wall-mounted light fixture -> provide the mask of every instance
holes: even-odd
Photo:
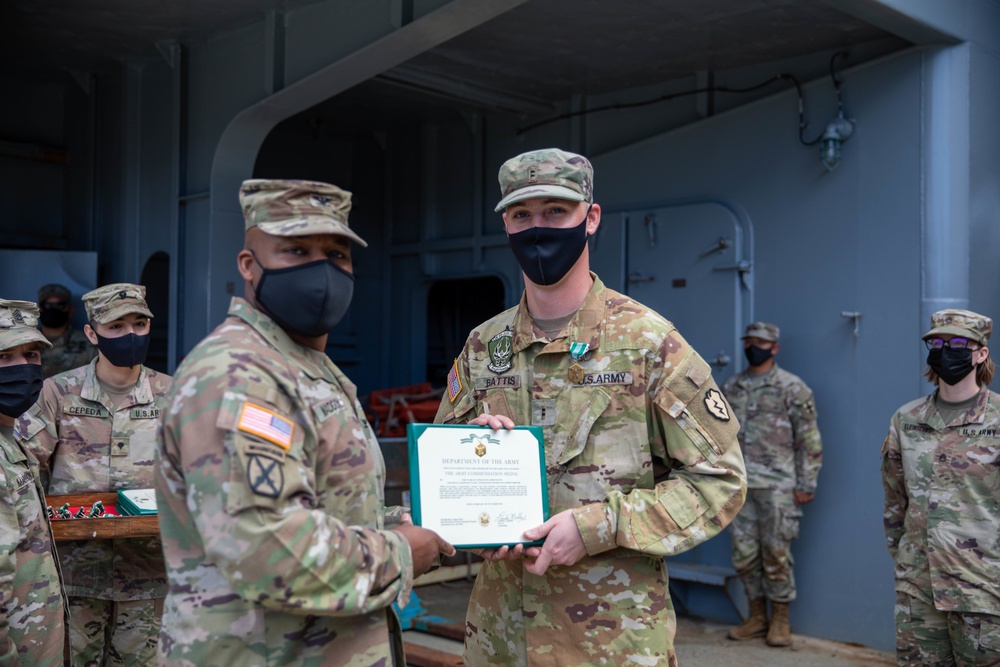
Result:
[[[802,144],[808,146],[819,144],[821,162],[827,171],[833,171],[841,162],[841,145],[852,136],[854,128],[854,120],[846,116],[843,107],[843,99],[840,82],[837,78],[834,66],[837,57],[848,55],[843,51],[839,51],[832,56],[830,62],[830,76],[837,96],[838,108],[838,113],[828,124],[821,135],[810,141],[805,141],[804,132],[808,125],[805,120],[804,111],[804,100],[800,84],[791,74],[783,77],[790,80],[794,83],[798,93],[799,117],[799,139]]]
[[[842,111],[837,116],[829,122],[820,140],[820,160],[828,171],[834,170],[839,164],[841,160],[841,144],[853,135],[853,122],[845,117]]]

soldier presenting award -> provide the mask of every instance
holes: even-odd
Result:
[[[667,568],[662,557],[683,552],[719,533],[739,511],[745,496],[745,471],[736,438],[738,423],[711,376],[710,368],[667,319],[608,287],[590,270],[587,239],[599,229],[601,208],[592,199],[593,168],[585,157],[556,149],[530,151],[505,162],[498,173],[502,196],[499,204],[511,249],[524,274],[525,291],[519,304],[475,328],[453,365],[436,422],[484,425],[496,430],[531,424],[542,428],[551,519],[524,532],[525,541],[545,539],[542,547],[520,544],[479,551],[488,561],[477,578],[467,614],[465,660],[467,665],[677,665],[673,647],[675,618],[667,587]]]
[[[158,664],[209,667],[288,665],[325,667],[403,664],[400,626],[390,606],[399,599],[404,605],[414,577],[429,569],[440,553],[453,554],[454,549],[431,531],[406,523],[387,530],[383,494],[386,464],[350,381],[325,353],[328,333],[344,315],[352,299],[354,282],[352,244],[367,245],[348,223],[352,194],[330,184],[312,181],[256,179],[244,182],[239,195],[245,218],[245,246],[236,257],[245,297],[233,297],[227,319],[193,349],[177,372],[159,436],[156,485],[169,587],[163,619]]]

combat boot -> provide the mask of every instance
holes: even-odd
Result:
[[[766,644],[777,647],[790,646],[792,642],[790,626],[788,619],[788,603],[776,602],[772,602],[772,615],[769,629],[766,638]]]
[[[734,640],[744,640],[764,636],[768,631],[768,621],[766,613],[766,602],[764,598],[749,599],[749,616],[743,623],[730,629],[727,634],[728,638]]]

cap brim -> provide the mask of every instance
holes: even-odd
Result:
[[[100,320],[96,320],[96,323],[101,324],[109,323],[121,318],[125,315],[133,313],[143,315],[152,319],[153,315],[149,309],[144,307],[133,304],[128,304],[113,308],[104,315]]]
[[[983,345],[989,344],[982,336],[975,332],[965,328],[954,326],[944,326],[931,329],[921,337],[923,340],[940,335],[952,335],[967,338],[974,340]]]
[[[577,202],[586,201],[586,197],[580,193],[566,187],[555,185],[539,185],[522,188],[511,193],[501,199],[495,208],[495,212],[500,212],[508,206],[517,202],[532,198],[545,197],[549,197],[568,200]]]
[[[772,342],[778,342],[777,338],[770,334],[762,333],[752,333],[741,336],[741,340],[745,340],[749,338],[756,338],[767,341]]]
[[[327,217],[303,217],[290,220],[263,222],[256,225],[262,231],[268,234],[278,236],[302,236],[318,234],[331,234],[345,236],[365,248],[369,245],[347,225],[337,220]]]
[[[39,330],[29,327],[19,327],[4,331],[0,338],[0,349],[7,350],[22,345],[35,342],[39,343],[43,349],[47,350],[52,348],[52,344]]]

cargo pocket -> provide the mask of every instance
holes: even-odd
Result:
[[[979,651],[984,654],[991,655],[1000,655],[1000,617],[988,615],[980,615],[979,642]]]
[[[796,505],[784,511],[781,522],[780,534],[783,539],[790,542],[798,539],[800,520],[803,513],[801,508]]]
[[[581,454],[586,447],[593,425],[604,412],[611,402],[611,396],[601,387],[592,394],[592,399],[582,410],[573,424],[567,430],[567,436],[564,449],[557,454],[557,463],[562,465]]]
[[[481,402],[483,406],[483,414],[505,416],[509,418],[517,424],[517,420],[514,415],[510,407],[504,390],[497,390],[487,393],[485,397]]]

